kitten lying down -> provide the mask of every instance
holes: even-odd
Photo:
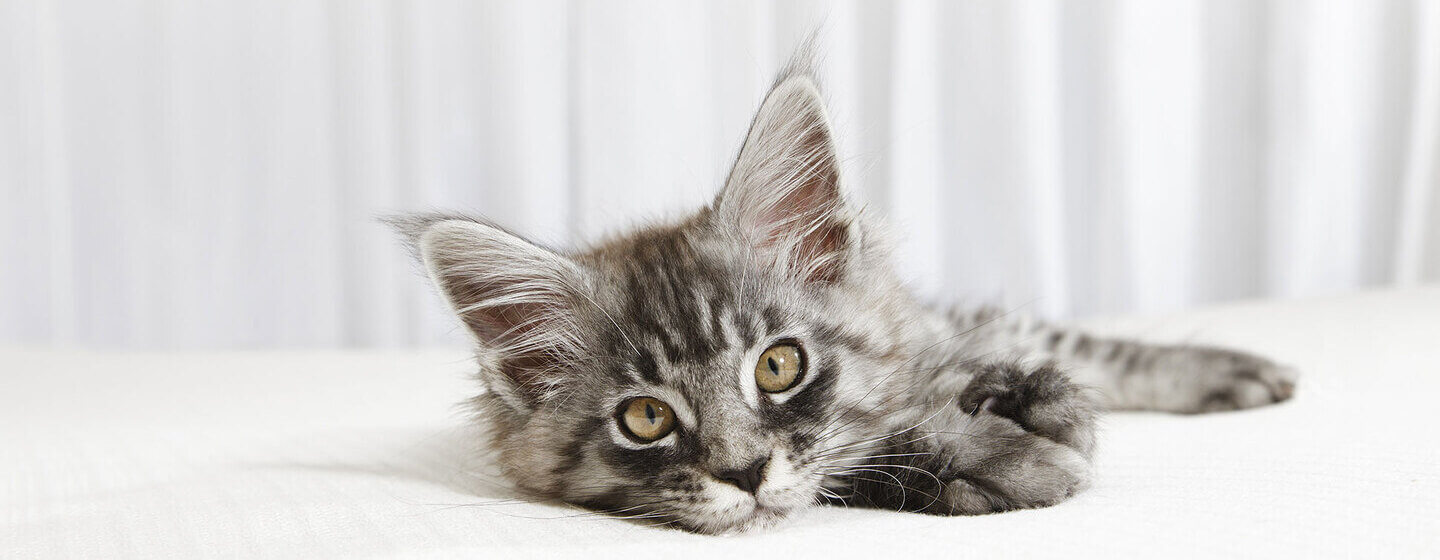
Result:
[[[482,220],[453,215],[415,215],[392,220],[415,246],[431,278],[479,343],[480,378],[485,388],[475,405],[491,427],[503,470],[522,490],[624,517],[649,519],[711,534],[768,525],[800,509],[825,502],[951,515],[978,514],[1053,505],[1088,487],[1097,416],[1106,408],[1194,413],[1254,407],[1287,400],[1297,374],[1260,357],[1220,348],[1154,345],[1092,336],[994,309],[937,311],[920,303],[900,285],[888,262],[890,251],[878,228],[845,199],[831,126],[815,83],[805,70],[785,71],[764,100],[723,189],[709,206],[672,225],[638,229],[584,251],[562,252],[542,247]]]

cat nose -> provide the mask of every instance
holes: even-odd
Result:
[[[763,472],[768,460],[768,456],[754,461],[744,469],[725,470],[711,473],[720,480],[732,484],[748,493],[755,494],[763,481]]]

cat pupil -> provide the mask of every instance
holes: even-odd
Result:
[[[773,357],[767,357],[767,364],[773,375],[779,375],[777,363]]]
[[[656,421],[656,414],[652,405],[646,404],[646,414],[648,421],[653,425]]]

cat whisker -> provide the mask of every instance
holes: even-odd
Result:
[[[896,486],[901,492],[901,499],[897,511],[904,511],[904,505],[907,501],[907,493],[913,493],[930,498],[931,501],[922,507],[916,508],[912,511],[921,511],[928,508],[942,499],[940,496],[925,491],[917,488],[905,486],[898,478],[883,471],[868,471],[858,471],[861,472],[880,472],[891,477],[895,482],[859,476],[849,473],[842,475],[849,479]],[[943,483],[939,488],[944,488]]]
[[[570,514],[549,516],[526,515],[495,509],[495,506],[540,505],[556,506],[566,508],[574,508],[576,505],[554,499],[541,499],[529,500],[521,498],[462,504],[430,504],[442,506],[431,511],[431,513],[459,508],[474,507],[484,508],[488,511],[512,517],[541,520],[578,519],[637,519],[646,517],[664,515],[659,511],[623,515],[627,512],[658,506],[665,506],[669,501],[670,497],[652,493],[632,492],[628,496],[652,499],[649,501],[618,508],[594,508]]]
[[[858,467],[867,468],[895,468],[923,474],[935,481],[938,486],[943,487],[944,483],[932,472],[912,466],[895,464],[883,464],[869,464],[854,466],[840,467],[841,471],[836,472],[842,472],[847,469],[853,469]]]
[[[859,457],[875,457],[877,456],[860,453],[854,453],[845,449],[837,449],[810,456],[808,460],[812,462],[826,459],[834,457],[848,458]],[[891,445],[892,448],[902,448],[907,445],[933,437],[929,435],[922,435],[920,437],[907,441]],[[902,456],[916,454],[929,454],[922,452],[915,453],[897,453],[884,455],[880,455],[881,457],[896,456]]]
[[[916,429],[923,425],[945,410],[953,401],[953,398],[942,404],[936,411],[910,427],[861,442],[859,444],[871,443],[897,436]],[[843,449],[857,444],[848,444],[845,446],[834,447],[821,451],[822,453],[838,449]]]
[[[881,416],[874,419],[875,423],[885,418],[917,408],[927,408],[935,405],[934,401],[927,401],[903,406],[892,410]],[[850,427],[838,428],[834,431],[826,434],[816,440],[817,443],[828,441],[846,433],[853,429],[859,429],[862,425],[856,425]],[[943,407],[936,410],[939,412],[944,410]],[[890,434],[888,435],[898,435],[898,432]]]
[[[831,457],[839,456],[856,451],[856,447],[859,446],[863,449],[865,445],[893,437],[899,434],[890,434],[884,436],[844,446],[840,446],[828,451],[824,454],[813,457],[810,460],[821,460]],[[926,434],[917,437],[905,442],[901,442],[894,445],[897,447],[919,442],[936,436],[933,434]]]
[[[913,453],[901,453],[878,455],[859,455],[848,457],[841,457],[833,460],[865,460],[883,458],[911,457],[916,456],[931,456],[935,453],[925,452],[917,452]],[[814,457],[812,460],[822,458],[820,457]]]
[[[843,498],[838,494],[822,487],[818,489],[818,493],[823,496],[831,499],[838,500],[843,500]]]
[[[856,468],[854,469],[836,474],[840,476],[852,475],[858,472],[872,472],[885,475],[893,480],[894,484],[900,491],[902,496],[900,502],[902,504],[906,502],[906,498],[908,491],[906,487],[900,480],[900,479],[892,474],[882,470],[862,468]],[[881,481],[851,476],[854,478],[864,480],[870,480],[879,483],[884,483]]]

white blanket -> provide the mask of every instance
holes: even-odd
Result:
[[[460,401],[473,392],[466,352],[298,352],[149,354],[0,349],[0,558],[166,557],[542,557],[653,551],[677,560],[711,557],[847,557],[924,558],[1045,556],[1440,557],[1440,288],[1313,301],[1233,306],[1169,317],[1094,322],[1097,329],[1155,339],[1232,344],[1299,366],[1304,373],[1295,401],[1258,410],[1193,417],[1117,413],[1104,423],[1096,487],[1054,508],[977,517],[947,518],[859,509],[816,508],[766,533],[711,538],[594,516],[564,506],[508,502],[470,445]]]

